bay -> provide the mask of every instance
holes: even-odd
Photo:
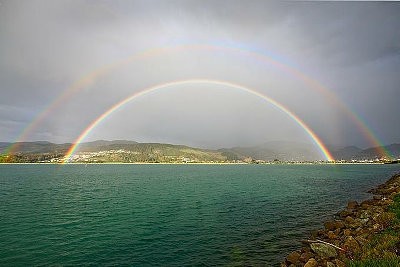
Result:
[[[399,171],[399,165],[161,165],[106,165],[49,165],[12,164],[0,166],[0,266],[67,265],[171,266],[278,266],[287,253],[299,247],[299,241],[307,237],[312,230],[322,227],[322,222],[344,207],[349,200],[361,200],[369,197],[366,191],[386,181],[393,174]]]

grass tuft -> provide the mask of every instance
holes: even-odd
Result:
[[[390,257],[392,258],[378,259],[371,259],[356,261],[352,261],[348,263],[348,266],[351,267],[399,267],[400,265],[400,258],[398,257]]]
[[[400,194],[398,194],[393,198],[394,202],[389,206],[388,211],[383,213],[378,219],[379,223],[384,226],[385,230],[375,235],[362,249],[357,256],[357,260],[347,262],[347,266],[352,267],[400,267],[400,255],[399,257],[400,249]]]
[[[400,223],[400,194],[397,194],[394,198],[394,203],[389,206],[389,211],[394,213],[396,215],[397,223]]]

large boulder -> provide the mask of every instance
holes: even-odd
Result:
[[[349,216],[353,215],[353,211],[351,210],[346,209],[344,210],[339,212],[338,215],[342,218],[347,218],[345,217]]]
[[[342,221],[338,221],[334,220],[336,221],[328,221],[324,223],[325,228],[329,231],[333,231],[337,229],[340,229],[345,227],[344,223]]]
[[[350,209],[354,209],[358,207],[358,205],[357,201],[352,201],[348,202],[347,208]]]
[[[300,256],[301,256],[300,253],[299,253],[295,251],[295,252],[290,253],[287,257],[286,260],[291,263],[295,264],[299,262]]]
[[[349,250],[354,252],[355,251],[359,249],[360,247],[358,243],[354,237],[350,236],[349,236],[344,243],[344,245],[343,245],[346,250]]]
[[[314,254],[310,252],[305,252],[301,254],[300,259],[301,262],[307,262],[308,260],[314,256]]]
[[[311,258],[311,260],[310,258],[304,266],[305,267],[317,267],[318,265],[317,261],[313,258]]]
[[[331,231],[336,229],[336,225],[334,221],[328,221],[324,223],[324,226],[326,230]]]
[[[322,243],[311,243],[310,246],[313,251],[319,256],[322,258],[332,258],[337,256],[338,255],[336,249],[333,247],[329,245]]]

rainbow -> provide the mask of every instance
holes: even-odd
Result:
[[[156,85],[135,93],[115,104],[89,124],[81,133],[66,153],[63,163],[68,163],[75,152],[79,145],[95,127],[110,115],[131,101],[137,98],[150,93],[156,91],[170,87],[191,84],[202,84],[226,86],[246,92],[261,98],[269,103],[287,115],[299,125],[308,135],[317,146],[327,161],[334,161],[333,157],[326,146],[312,129],[302,120],[298,116],[283,105],[275,100],[252,89],[241,85],[225,81],[201,79],[191,79],[189,80],[183,80],[170,82]]]
[[[134,61],[156,56],[165,53],[184,50],[205,50],[230,52],[245,55],[258,61],[269,64],[289,74],[308,85],[310,89],[317,91],[327,98],[350,118],[368,142],[374,146],[381,156],[389,158],[392,157],[389,152],[383,148],[383,144],[376,136],[373,130],[369,127],[364,119],[351,109],[333,93],[316,80],[312,79],[297,69],[272,58],[264,53],[257,51],[247,49],[240,46],[232,46],[232,44],[215,44],[195,45],[186,44],[174,46],[150,49],[133,55],[123,60],[104,66],[89,73],[81,78],[66,89],[63,93],[47,106],[36,117],[21,133],[15,140],[14,145],[8,148],[6,154],[11,154],[18,149],[19,142],[25,141],[30,134],[36,129],[44,119],[63,103],[77,93],[86,88],[90,85],[95,83],[97,79],[116,69],[123,67]]]

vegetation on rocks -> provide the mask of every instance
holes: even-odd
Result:
[[[358,252],[357,257],[359,260],[349,262],[349,266],[400,266],[400,198],[400,194],[396,194],[393,199],[393,203],[388,207],[387,212],[384,212],[379,218],[381,225],[383,225],[385,229],[381,232],[373,236],[369,242]]]
[[[281,266],[288,266],[292,267],[301,266],[307,266],[340,267],[349,266],[351,267],[400,266],[400,174],[393,176],[388,182],[369,192],[374,194],[374,198],[359,203],[352,201],[348,203],[347,208],[336,215],[335,219],[324,223],[325,229],[319,230],[314,232],[309,240],[303,241],[304,245],[300,250],[295,253],[301,257],[291,257],[294,252],[288,255]]]

